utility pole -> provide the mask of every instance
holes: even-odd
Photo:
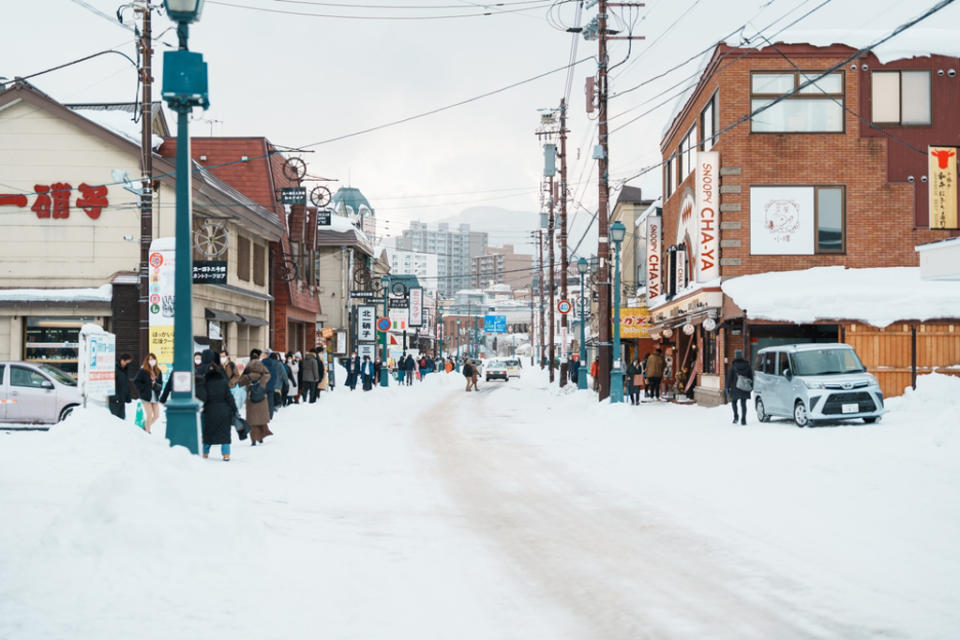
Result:
[[[531,279],[530,298],[530,324],[528,328],[528,334],[530,349],[530,363],[531,367],[534,366],[535,351],[533,345],[534,345],[535,323],[534,300],[534,278]]]
[[[140,71],[142,87],[141,124],[141,194],[139,199],[141,224],[140,243],[140,259],[138,285],[138,298],[139,322],[138,341],[139,361],[143,360],[149,351],[149,254],[152,241],[152,206],[153,202],[152,151],[152,39],[151,18],[152,10],[148,0],[135,11],[142,13],[143,29],[139,44],[143,63]]]
[[[544,369],[544,334],[545,328],[544,305],[544,277],[543,268],[544,264],[543,257],[543,230],[539,228],[538,233],[539,259],[539,267],[538,272],[540,305],[539,310],[539,322],[540,326],[539,345],[540,345],[539,352],[541,369]]]
[[[548,221],[549,265],[550,274],[549,287],[549,319],[550,323],[549,336],[549,382],[554,383],[555,341],[555,259],[554,239],[555,217],[554,212],[556,196],[556,187],[553,176],[549,176],[549,217]]]
[[[561,299],[568,300],[568,273],[569,269],[567,247],[567,173],[566,150],[566,103],[564,97],[560,104],[560,184],[559,188],[560,218],[560,246],[561,256],[560,260],[561,270]],[[567,368],[567,342],[568,314],[561,314],[561,348],[560,387],[565,385],[569,375]]]
[[[585,29],[585,37],[596,35],[599,42],[597,86],[598,98],[598,139],[599,153],[594,152],[598,162],[598,252],[598,354],[599,400],[607,399],[610,394],[611,348],[611,303],[609,233],[609,149],[607,108],[609,63],[607,49],[607,39],[628,40],[644,38],[638,36],[611,37],[615,32],[608,32],[608,7],[643,7],[642,3],[609,2],[605,0],[600,0],[595,30],[592,24]]]

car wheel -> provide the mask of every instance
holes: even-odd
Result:
[[[766,414],[764,405],[762,399],[758,396],[755,403],[756,412],[759,422],[768,422],[770,419],[770,415]]]
[[[868,417],[863,419],[866,424],[872,424],[876,423],[880,421],[880,416],[876,416],[872,417]]]
[[[62,421],[66,419],[73,411],[77,405],[71,405],[64,408],[60,413],[58,421]]]
[[[797,426],[802,428],[805,427],[810,426],[810,420],[805,405],[801,400],[797,400],[795,404],[793,415],[794,420]]]

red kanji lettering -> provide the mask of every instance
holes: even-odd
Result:
[[[50,218],[51,214],[51,200],[49,195],[50,186],[46,185],[34,185],[34,189],[37,195],[34,205],[30,209],[35,212],[38,218]]]
[[[67,183],[54,183],[51,187],[51,194],[53,202],[52,213],[52,218],[68,218],[70,207],[70,195],[73,187]]]
[[[98,219],[103,208],[108,206],[107,191],[107,186],[103,185],[99,186],[91,186],[85,183],[81,183],[78,188],[82,196],[76,200],[76,205],[84,210],[87,215],[94,220]]]
[[[20,194],[0,194],[0,206],[9,205],[20,207],[25,207],[28,201],[26,195]]]

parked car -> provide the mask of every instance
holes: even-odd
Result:
[[[82,398],[75,379],[63,371],[51,365],[14,361],[2,361],[0,365],[0,422],[35,423],[55,423],[64,419],[75,408],[81,404]]]
[[[810,343],[768,347],[757,352],[754,370],[754,388],[756,412],[759,420],[764,423],[774,416],[791,417],[798,427],[810,426],[818,421],[862,418],[867,423],[875,423],[885,412],[882,392],[876,379],[866,369],[853,348],[845,344]]]

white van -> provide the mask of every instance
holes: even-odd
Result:
[[[762,423],[775,416],[792,418],[798,427],[810,426],[816,422],[860,418],[867,423],[875,423],[885,412],[882,393],[875,377],[868,373],[853,348],[845,344],[810,343],[768,347],[757,352],[754,368],[754,389],[756,413]]]

